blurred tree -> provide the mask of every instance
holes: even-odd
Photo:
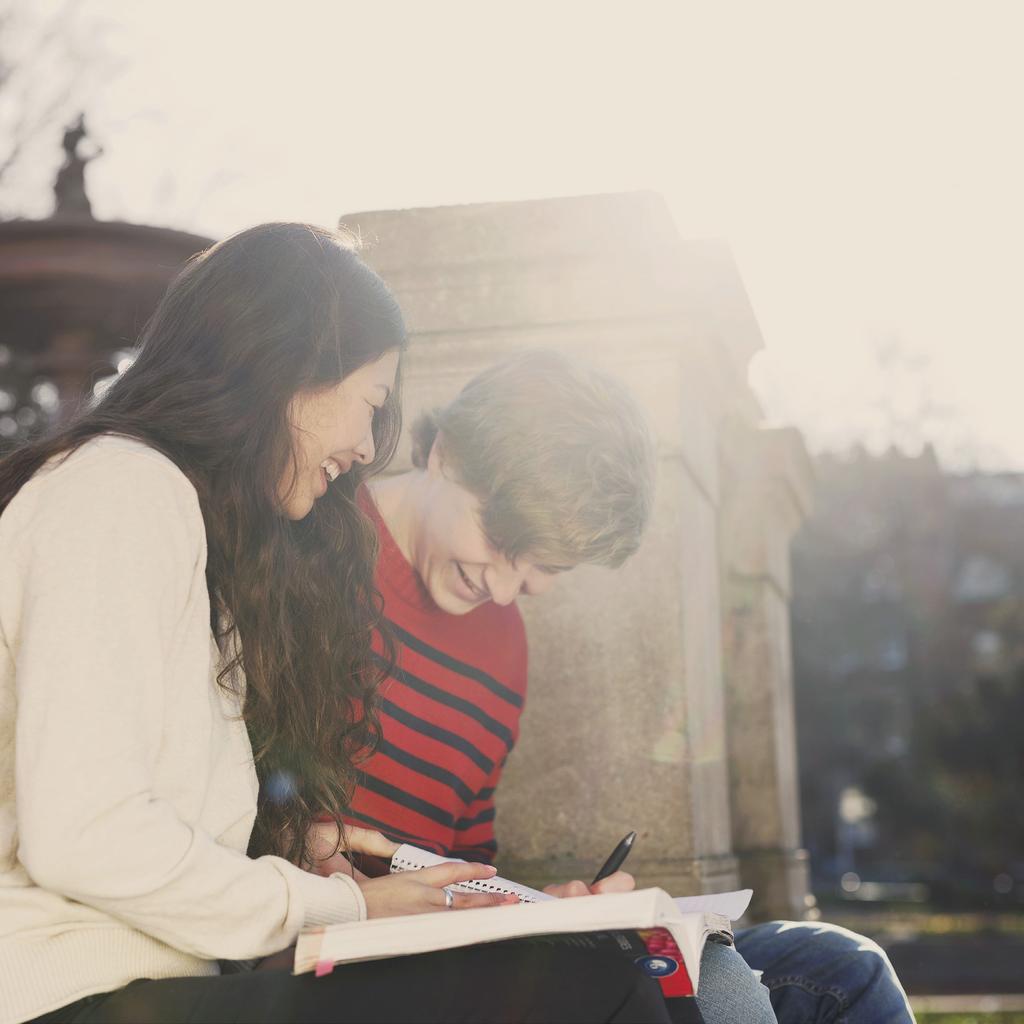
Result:
[[[979,678],[970,690],[948,693],[920,709],[912,731],[911,757],[874,763],[865,774],[864,785],[877,803],[878,823],[888,842],[898,849],[902,858],[941,866],[952,882],[959,880],[965,887],[976,881],[989,888],[994,879],[1014,874],[1024,856],[1024,745],[1021,741],[1021,723],[1024,719],[1024,668],[1005,678]]]
[[[1024,475],[1012,473],[947,473],[927,448],[918,456],[859,452],[817,458],[818,490],[815,512],[793,546],[794,681],[804,837],[819,893],[834,891],[846,870],[880,881],[929,880],[940,899],[942,889],[987,898],[1024,886],[1024,767],[1020,729],[1024,697],[1024,583]],[[846,827],[841,811],[843,793],[863,791],[878,805],[872,820],[856,830]]]
[[[793,546],[794,599],[793,604],[794,675],[804,836],[818,878],[837,876],[849,867],[837,861],[838,807],[843,790],[859,786],[866,766],[905,753],[916,704],[954,685],[956,657],[949,651],[950,581],[954,573],[953,520],[947,498],[947,482],[931,450],[914,457],[892,452],[875,457],[862,450],[845,457],[823,455],[816,460],[818,485],[815,511]]]

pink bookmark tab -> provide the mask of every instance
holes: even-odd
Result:
[[[321,960],[316,963],[315,970],[315,977],[322,977],[328,975],[333,972],[334,966],[334,962],[330,960]]]

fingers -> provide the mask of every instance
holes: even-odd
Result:
[[[466,893],[452,890],[453,901],[452,910],[463,910],[508,905],[517,905],[520,901],[515,895],[507,894],[475,893]],[[438,909],[444,909],[446,905],[443,890],[438,890],[440,898],[440,905]]]
[[[346,832],[349,848],[354,851],[372,856],[388,858],[392,857],[400,845],[388,839],[377,831],[347,825]]]
[[[569,898],[590,895],[590,890],[586,884],[578,879],[567,883],[551,885],[545,887],[544,892],[557,898]]]
[[[492,865],[462,862],[443,864],[421,869],[411,874],[424,884],[435,886],[439,888],[461,882],[477,879],[488,879],[496,875],[496,868]]]
[[[360,880],[359,884],[365,900],[368,918],[375,918],[424,913],[448,912],[449,908],[443,888],[425,884],[415,876],[423,872],[408,872],[400,874]],[[465,910],[517,904],[516,897],[504,894],[461,892],[450,890],[452,899],[451,909]]]
[[[635,879],[629,873],[622,871],[618,871],[591,886],[579,880],[575,880],[567,883],[549,885],[545,887],[544,892],[557,898],[568,898],[596,894],[605,894],[632,891],[635,887]]]
[[[589,888],[590,892],[594,894],[602,894],[633,891],[636,885],[634,877],[627,872],[619,870]]]

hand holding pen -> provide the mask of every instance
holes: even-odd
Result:
[[[622,839],[602,866],[589,886],[582,881],[578,880],[566,883],[546,886],[544,891],[550,895],[562,898],[607,893],[632,891],[635,887],[635,879],[625,871],[619,870],[631,849],[636,838],[635,830]]]

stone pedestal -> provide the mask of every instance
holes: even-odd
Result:
[[[800,848],[799,796],[793,704],[789,614],[790,592],[789,541],[809,509],[812,470],[800,437],[794,430],[757,430],[733,421],[722,433],[722,538],[724,648],[733,847],[739,861],[741,882],[756,891],[750,912],[752,919],[801,918],[807,907],[807,856]]]
[[[342,221],[370,244],[365,256],[396,290],[413,337],[404,375],[407,422],[422,408],[446,401],[478,370],[513,351],[542,345],[583,356],[623,378],[647,411],[659,449],[659,490],[651,529],[639,553],[618,572],[580,566],[549,594],[520,602],[530,638],[530,688],[519,746],[510,759],[498,796],[499,864],[506,873],[534,884],[592,876],[620,837],[633,828],[640,834],[628,866],[642,885],[659,884],[678,894],[733,887],[737,882],[722,658],[723,608],[720,527],[720,434],[725,421],[754,425],[761,414],[746,384],[746,365],[762,339],[728,249],[719,242],[682,242],[660,196],[642,193],[351,215]],[[408,466],[407,441],[395,461],[397,471]]]

